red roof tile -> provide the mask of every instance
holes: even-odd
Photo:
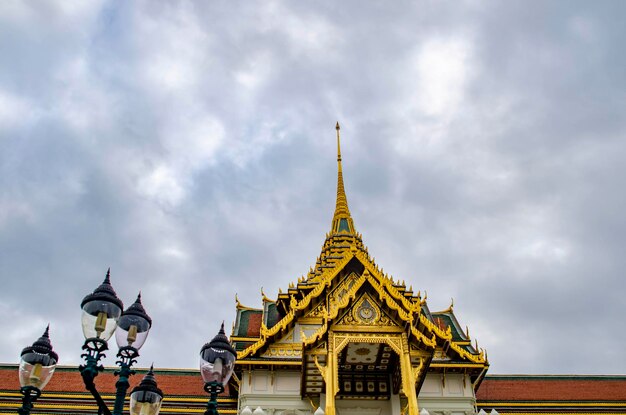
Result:
[[[182,395],[187,396],[205,396],[204,383],[198,371],[164,373],[157,370],[155,376],[159,387],[166,396]],[[45,392],[87,392],[80,374],[77,369],[64,368],[56,371],[49,383],[45,388]],[[19,391],[20,387],[17,372],[17,365],[14,369],[6,366],[0,369],[0,389]],[[99,374],[95,382],[100,393],[115,393],[115,383],[118,378],[114,376],[112,371],[108,370]],[[143,369],[130,378],[130,390],[142,380],[147,370]],[[229,392],[227,387],[222,395],[228,396]]]
[[[487,376],[482,382],[477,393],[477,400],[482,401],[598,401],[626,400],[626,377],[616,376],[504,376]]]
[[[247,337],[260,337],[260,330],[263,314],[259,312],[260,313],[251,313],[249,317],[247,331]]]

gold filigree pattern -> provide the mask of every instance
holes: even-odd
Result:
[[[340,302],[344,296],[348,294],[355,284],[358,282],[359,278],[356,273],[352,272],[346,277],[344,279],[331,293],[330,297],[336,302]]]
[[[341,318],[337,324],[342,325],[354,325],[377,326],[396,326],[395,322],[390,318],[377,306],[375,301],[366,293],[361,296],[361,297],[344,317]]]
[[[302,345],[298,344],[294,344],[290,345],[270,346],[267,351],[263,355],[263,357],[280,358],[298,358],[302,356]]]
[[[323,317],[326,311],[325,303],[323,302],[322,302],[316,306],[312,311],[305,315],[305,317],[310,318],[316,318]]]
[[[311,335],[311,337],[306,337],[305,333],[301,330],[300,334],[301,336],[302,343],[305,347],[306,346],[313,344],[317,341],[321,339],[322,337],[326,332],[328,328],[328,320],[325,320],[324,324]]]

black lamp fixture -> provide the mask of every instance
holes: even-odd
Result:
[[[224,323],[222,323],[219,333],[215,336],[211,342],[204,345],[200,352],[200,369],[201,375],[205,383],[204,390],[211,395],[207,405],[207,409],[204,414],[207,415],[218,415],[217,404],[217,396],[224,391],[224,386],[233,374],[236,353],[225,334],[224,327]]]
[[[24,348],[21,354],[19,369],[19,379],[21,387],[20,391],[23,396],[22,403],[22,407],[18,409],[18,414],[23,415],[28,415],[33,408],[33,404],[39,397],[43,389],[47,384],[51,378],[55,370],[58,360],[58,355],[53,351],[49,336],[49,325],[42,336],[30,346]]]
[[[110,268],[102,284],[84,298],[81,304],[82,312],[82,329],[86,340],[82,348],[86,352],[81,355],[85,360],[85,364],[79,367],[86,389],[92,394],[98,405],[100,415],[122,415],[127,391],[129,387],[129,377],[135,373],[131,368],[139,355],[139,350],[145,342],[152,324],[152,320],[147,314],[141,302],[141,293],[129,308],[122,313],[123,303],[117,296],[110,282]],[[100,360],[105,356],[104,352],[109,349],[107,341],[115,334],[119,350],[117,354],[119,369],[114,374],[120,378],[116,383],[116,395],[112,413],[95,387],[95,379],[103,369]],[[157,415],[160,408],[160,399],[158,406],[154,407],[152,412],[136,412],[142,415]],[[149,382],[153,382],[156,389],[156,382],[151,370],[146,378],[150,377]]]
[[[152,365],[149,371],[138,386],[133,389],[130,396],[130,415],[157,415],[160,409],[163,397],[163,392],[158,388],[153,371],[153,367]]]

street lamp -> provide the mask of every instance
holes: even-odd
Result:
[[[204,390],[211,395],[207,405],[207,409],[204,414],[207,415],[218,415],[217,406],[217,396],[224,391],[224,386],[228,381],[233,373],[236,353],[225,334],[224,327],[224,323],[222,323],[219,333],[215,336],[211,342],[204,345],[200,352],[200,372],[205,383]]]
[[[100,415],[122,415],[127,391],[129,387],[129,377],[135,373],[131,368],[139,354],[139,350],[144,343],[151,327],[152,321],[145,311],[139,294],[136,301],[126,310],[122,312],[123,304],[116,294],[110,282],[110,268],[102,284],[84,298],[81,304],[82,312],[82,329],[86,340],[82,348],[85,352],[82,356],[85,360],[85,365],[78,366],[86,388],[92,394],[98,405]],[[114,332],[119,349],[117,354],[119,370],[113,373],[120,378],[116,383],[116,394],[113,413],[109,409],[96,388],[95,379],[104,368],[99,363],[108,347],[108,341]],[[153,382],[156,389],[156,384],[153,373],[149,372],[146,378],[150,377],[147,382]],[[156,415],[160,407],[160,400],[155,412],[138,412],[142,415],[152,414]]]
[[[150,370],[138,386],[135,387],[131,393],[130,398],[130,415],[158,415],[161,406],[163,395],[162,391],[157,386],[153,371],[153,367],[151,366]]]
[[[19,379],[21,387],[20,392],[23,394],[22,407],[18,409],[18,414],[23,415],[28,415],[33,407],[33,403],[40,397],[41,391],[46,385],[52,377],[58,361],[58,355],[52,350],[52,346],[49,337],[49,325],[42,336],[30,346],[24,348],[21,354],[19,369]]]

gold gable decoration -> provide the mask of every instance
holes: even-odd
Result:
[[[354,306],[345,313],[343,317],[336,323],[337,325],[358,326],[396,326],[396,323],[380,309],[376,302],[368,293],[365,293],[356,301]]]

